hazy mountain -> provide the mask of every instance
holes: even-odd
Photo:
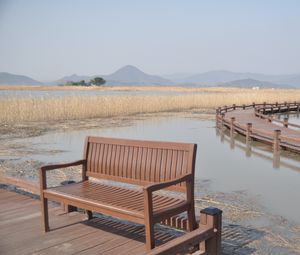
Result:
[[[123,67],[115,72],[109,75],[106,75],[102,76],[107,82],[108,85],[171,85],[174,83],[173,82],[167,79],[160,77],[161,76],[151,75],[147,74],[135,67],[130,65],[128,65]]]
[[[5,72],[0,72],[0,84],[5,85],[42,85],[42,83],[31,78],[23,75],[18,75]]]
[[[180,72],[178,73],[166,74],[162,75],[162,77],[175,82],[182,81],[183,81],[187,78],[195,74],[191,73],[183,72]]]
[[[252,79],[240,79],[242,80],[237,80],[225,83],[222,83],[217,86],[222,87],[230,87],[249,88],[257,87],[261,88],[293,88],[292,86],[286,85],[281,85],[274,83],[269,82],[267,81],[263,81]]]
[[[51,82],[49,83],[52,84],[66,84],[68,82],[72,82],[70,81],[76,82],[80,82],[78,81],[85,80],[87,82],[91,80],[92,78],[92,76],[85,76],[81,75],[73,74],[74,75],[66,76],[58,80]]]
[[[277,80],[276,82],[280,83],[287,84],[300,88],[300,74],[296,75],[292,75],[286,76]]]
[[[150,85],[172,85],[195,86],[217,86],[221,85],[226,86],[249,87],[269,87],[276,88],[281,87],[286,88],[291,87],[300,88],[300,74],[282,75],[268,75],[256,73],[240,73],[221,70],[222,71],[213,71],[197,74],[179,73],[165,76],[165,78],[155,75],[150,75],[131,65],[127,65],[113,73],[108,75],[99,75],[87,76],[74,74],[69,76],[66,76],[56,81],[44,83],[45,84],[64,84],[70,81],[77,82],[83,80],[87,82],[97,76],[102,77],[107,81],[106,85],[116,85],[120,86],[137,85],[145,86]],[[0,72],[0,84],[15,85],[42,85],[43,83],[26,76]]]
[[[300,88],[300,75],[268,75],[257,73],[245,73],[233,72],[222,70],[217,71],[211,71],[203,73],[196,74],[186,77],[171,79],[177,84],[187,85],[191,85],[212,86],[221,83],[226,83],[234,81],[245,80],[249,79],[252,80],[263,81],[273,83],[272,87],[285,87],[285,85],[289,85],[294,86]]]

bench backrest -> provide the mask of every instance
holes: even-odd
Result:
[[[85,176],[98,178],[143,185],[158,182],[168,181],[184,174],[191,173],[194,177],[196,150],[196,144],[181,143],[133,140],[111,138],[95,137],[87,137],[85,146],[84,157],[87,161],[84,171]],[[185,191],[185,184],[173,186],[172,190]]]

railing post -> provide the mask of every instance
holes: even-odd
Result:
[[[266,106],[266,102],[263,102],[263,106],[265,107]]]
[[[224,124],[224,119],[225,115],[223,112],[221,115],[221,128],[223,128]]]
[[[232,107],[233,107],[233,111],[234,110],[236,109],[236,105],[234,103]]]
[[[284,124],[283,122],[284,127],[286,127],[287,129],[288,125],[288,118],[286,116],[284,119]]]
[[[275,104],[276,108],[278,106],[278,102],[276,102]]]
[[[246,130],[246,142],[247,142],[251,140],[252,128],[252,123],[247,123]]]
[[[281,130],[274,130],[274,134],[273,147],[274,152],[276,152],[280,150],[280,140]]]
[[[231,117],[230,126],[230,132],[232,136],[234,132],[234,127],[235,117]]]
[[[243,109],[244,111],[246,107],[245,108],[245,104],[242,105]]]
[[[227,106],[225,104],[224,109],[225,107],[225,112],[227,112]]]
[[[222,210],[213,207],[209,207],[200,211],[200,225],[205,225],[213,228],[215,233],[215,235],[211,238],[207,240],[200,243],[200,251],[203,251],[211,255],[220,255],[221,253],[222,225]]]
[[[255,102],[252,103],[253,108],[255,108]]]

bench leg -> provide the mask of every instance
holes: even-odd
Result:
[[[48,199],[42,197],[41,199],[42,207],[42,218],[44,230],[46,232],[50,231],[49,230],[49,224],[48,207]]]
[[[89,221],[90,220],[94,217],[93,216],[92,211],[88,210],[86,210],[86,213]]]
[[[188,220],[188,230],[190,231],[195,230],[197,226],[195,225],[197,225],[195,217],[195,209],[193,204],[192,206],[190,206],[187,212]]]
[[[145,231],[146,245],[146,249],[149,250],[153,249],[155,244],[154,237],[154,224],[151,222],[145,224]]]

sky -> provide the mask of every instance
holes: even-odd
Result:
[[[122,0],[80,0],[0,0],[0,71],[26,75],[42,81],[55,80],[74,73],[82,75],[109,74],[127,64],[133,65],[150,74],[199,73],[214,70],[226,70],[238,72],[253,72],[269,74],[285,74],[300,73],[300,0],[228,0],[224,1],[208,0]]]

